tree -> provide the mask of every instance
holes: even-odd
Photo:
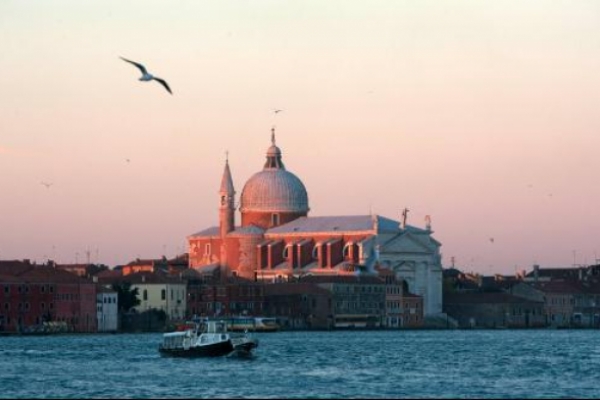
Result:
[[[131,282],[124,281],[126,282],[116,283],[112,284],[112,289],[116,291],[118,295],[118,303],[120,312],[127,312],[141,303],[140,299],[138,297],[138,288],[131,289]]]

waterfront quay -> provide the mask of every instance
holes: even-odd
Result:
[[[25,260],[0,261],[0,332],[6,334],[86,333],[164,331],[172,329],[176,323],[199,317],[261,316],[275,318],[281,330],[404,329],[551,328],[599,328],[600,309],[599,265],[558,269],[546,269],[536,266],[530,271],[511,276],[483,276],[461,272],[456,268],[444,269],[443,298],[443,313],[426,315],[423,296],[410,292],[402,278],[379,266],[370,272],[341,276],[305,276],[293,279],[249,280],[239,277],[223,277],[216,268],[210,275],[189,267],[185,255],[171,259],[137,259],[125,265],[112,268],[94,264],[71,264],[61,265],[51,262],[39,265]]]

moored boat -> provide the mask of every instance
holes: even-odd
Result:
[[[236,317],[231,317],[227,319],[228,327],[229,330],[235,332],[275,332],[280,330],[280,326],[277,322],[276,318],[244,316],[240,316]]]
[[[249,336],[247,333],[233,333],[228,331],[226,321],[220,320],[210,320],[197,323],[188,324],[185,329],[172,332],[164,333],[162,342],[159,346],[159,351],[162,355],[180,357],[210,357],[232,355],[236,354],[246,356],[252,354],[252,352],[258,345],[258,340]]]

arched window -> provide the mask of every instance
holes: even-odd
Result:
[[[272,226],[278,226],[280,222],[280,214],[276,213],[275,213],[271,215],[272,221],[271,220]]]
[[[317,258],[318,260],[319,251],[321,244],[318,244],[314,246],[312,252],[312,258],[316,260]]]
[[[345,244],[343,248],[343,256],[345,260],[348,260],[352,258],[352,251],[354,244],[351,242],[349,242]]]

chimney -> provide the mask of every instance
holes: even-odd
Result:
[[[94,283],[98,283],[98,278],[97,276],[93,276],[92,279]]]
[[[535,264],[533,267],[534,277],[534,282],[536,282],[537,284],[539,277],[539,265]]]

